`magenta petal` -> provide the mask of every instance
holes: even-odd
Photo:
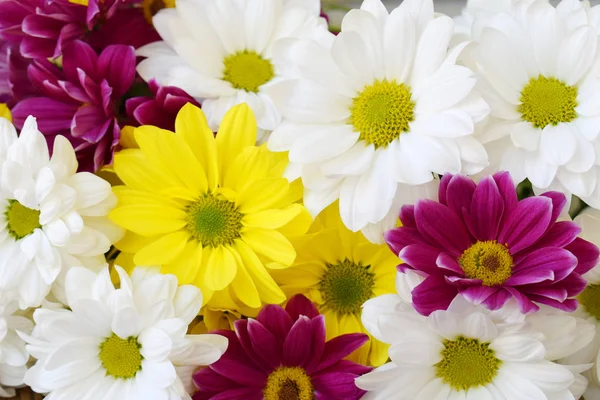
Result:
[[[312,350],[311,348],[312,357],[310,361],[306,364],[306,370],[308,374],[312,374],[316,370],[319,368],[319,365],[322,358],[325,347],[326,339],[326,332],[324,316],[320,315],[311,319],[312,341]]]
[[[578,303],[575,299],[566,299],[563,303],[550,298],[539,296],[534,295],[530,295],[531,299],[539,303],[547,305],[569,313],[575,311],[577,307]]]
[[[261,355],[256,352],[248,331],[248,320],[246,319],[234,321],[234,325],[238,341],[244,354],[244,359],[250,360],[250,365],[253,365],[255,369],[262,370],[265,374],[272,370],[272,368],[264,359]]]
[[[550,247],[539,249],[529,254],[520,261],[513,269],[513,275],[506,282],[507,285],[520,285],[540,282],[545,279],[557,280],[561,280],[573,271],[577,264],[577,258],[570,252],[561,248]],[[551,274],[542,271],[551,271]]]
[[[448,184],[446,193],[447,199],[447,203],[448,207],[455,211],[458,215],[462,215],[462,209],[470,210],[476,185],[471,179],[463,175],[454,175]]]
[[[415,210],[414,205],[404,205],[403,207],[402,205],[399,215],[399,217],[403,227],[405,227],[416,228],[415,215]]]
[[[564,194],[559,192],[550,191],[540,195],[552,199],[552,216],[549,224],[554,224],[557,220],[559,218],[560,214],[567,202],[566,198]]]
[[[319,370],[323,370],[333,365],[349,355],[369,340],[367,335],[359,333],[355,333],[351,334],[345,334],[334,338],[328,341],[325,345],[323,356],[319,365]]]
[[[19,49],[21,53],[24,57],[31,58],[50,58],[54,56],[55,45],[55,41],[50,39],[38,38],[30,36],[26,36],[21,41]]]
[[[345,372],[331,372],[331,373],[320,375],[312,379],[315,391],[325,395],[325,398],[333,400],[358,400],[363,396],[365,392],[357,387],[354,382],[357,375]]]
[[[235,389],[232,389],[222,392],[210,397],[210,400],[238,400],[242,399],[247,400],[263,400],[263,395],[262,390],[254,388],[239,388]]]
[[[291,298],[286,305],[285,309],[290,316],[294,321],[303,315],[309,318],[313,318],[319,315],[318,311],[314,304],[304,296],[299,294]]]
[[[413,268],[424,272],[428,274],[440,274],[441,272],[436,265],[436,261],[440,253],[439,249],[421,243],[417,243],[405,247],[400,251],[399,256],[401,260],[408,264]]]
[[[38,126],[41,132],[48,134],[56,133],[70,129],[74,115],[77,110],[77,106],[63,103],[50,98],[45,98],[41,97],[37,98],[26,99],[18,103],[12,110],[13,118],[16,126],[22,127],[27,117],[31,114],[38,119]]]
[[[495,182],[492,177],[488,176],[481,181],[477,186],[473,195],[473,199],[470,210],[470,216],[472,217],[473,229],[475,230],[474,235],[477,239],[483,241],[496,239],[498,234],[504,211],[504,201]]]
[[[219,361],[211,365],[212,369],[219,374],[227,377],[240,385],[254,387],[264,387],[266,380],[266,376],[260,370],[253,366],[242,363],[236,359],[230,358],[221,358]]]
[[[175,126],[175,116],[171,116],[165,113],[164,109],[158,104],[156,100],[152,100],[144,103],[135,109],[133,116],[140,125],[152,125],[164,129],[173,131]]]
[[[412,291],[412,299],[415,310],[421,314],[427,316],[437,310],[446,310],[458,293],[457,288],[447,283],[444,277],[436,276],[433,275],[428,277]]]
[[[473,286],[462,289],[459,289],[459,293],[472,303],[478,305],[484,302],[491,296],[495,294],[502,289],[501,288],[484,286]]]
[[[525,198],[519,202],[516,208],[508,217],[503,228],[498,237],[498,243],[507,244],[512,255],[531,245],[537,241],[547,230],[552,214],[552,202],[548,197],[538,197]]]
[[[536,243],[536,247],[563,247],[574,241],[581,231],[581,228],[576,223],[569,221],[559,221],[552,226],[540,240]]]
[[[415,207],[415,219],[420,233],[433,244],[437,246],[455,257],[459,257],[465,249],[469,247],[471,243],[469,235],[461,219],[449,208],[439,203],[429,200],[420,200]]]
[[[396,255],[405,247],[412,244],[419,243],[426,243],[425,239],[421,235],[418,230],[413,228],[407,227],[402,227],[388,230],[384,236],[387,244],[391,251]]]
[[[539,307],[532,302],[527,296],[520,292],[516,289],[511,287],[504,287],[515,299],[522,313],[526,314],[540,310]]]
[[[579,295],[584,290],[587,285],[587,281],[583,277],[577,273],[572,273],[564,279],[556,283],[555,287],[564,288],[567,292],[567,297],[573,297]]]
[[[275,305],[265,305],[258,315],[256,319],[264,325],[276,338],[279,341],[283,344],[283,340],[287,335],[293,324],[293,322],[289,314],[279,306]]]
[[[493,310],[498,310],[510,299],[511,295],[509,292],[503,289],[501,289],[494,294],[488,297],[483,303],[488,309]]]
[[[59,20],[42,15],[34,14],[33,15],[29,15],[23,20],[22,27],[23,32],[27,34],[35,37],[51,39],[56,39],[59,35],[61,30],[64,25],[64,22]]]
[[[508,215],[516,208],[518,203],[518,199],[516,191],[516,187],[509,173],[505,171],[497,173],[493,175],[493,179],[494,179],[496,183],[504,202],[504,214]]]
[[[526,293],[544,297],[546,297],[560,302],[564,302],[567,298],[568,294],[567,290],[563,288],[545,287],[541,287],[539,288],[536,287],[532,288],[528,288]]]
[[[597,246],[590,242],[580,238],[576,238],[572,243],[565,247],[569,251],[576,256],[578,260],[578,264],[575,270],[579,274],[583,275],[599,263],[599,250]]]
[[[87,44],[81,41],[77,40],[69,44],[63,51],[63,70],[70,81],[79,81],[79,76],[78,69],[84,71],[87,76],[94,80],[99,79],[97,72],[98,57],[95,51]]]
[[[255,353],[263,359],[265,363],[272,367],[274,369],[281,365],[282,354],[281,353],[281,347],[277,343],[277,338],[259,322],[249,318],[247,327],[250,340],[252,344]]]
[[[210,368],[203,368],[194,373],[193,378],[194,382],[198,389],[202,391],[206,391],[219,392],[226,390],[236,385],[233,381],[219,374]]]
[[[447,202],[447,188],[449,183],[453,176],[452,174],[447,174],[443,175],[440,181],[440,185],[438,191],[438,200],[441,204],[445,205],[449,204]]]
[[[300,316],[294,324],[284,342],[283,349],[283,365],[292,366],[306,366],[311,361],[312,355],[311,351],[312,345],[312,328],[311,320],[305,316]]]
[[[547,280],[551,281],[555,279],[555,275],[553,270],[542,268],[537,269],[529,269],[517,272],[512,275],[505,283],[505,285],[516,286],[532,284],[542,282]]]
[[[99,74],[107,79],[113,89],[113,96],[120,97],[128,91],[132,84],[135,77],[136,56],[134,48],[130,46],[116,45],[111,45],[103,50],[98,60],[98,68]]]
[[[91,143],[97,143],[104,137],[111,122],[111,119],[107,119],[102,109],[93,105],[88,105],[78,109],[74,116],[71,131],[73,136],[82,138]]]

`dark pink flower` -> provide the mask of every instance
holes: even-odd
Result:
[[[363,334],[346,334],[326,342],[324,318],[306,297],[298,295],[290,299],[285,309],[275,305],[266,305],[255,319],[235,321],[235,331],[217,331],[229,340],[228,349],[218,362],[195,373],[194,380],[199,390],[194,396],[194,400],[222,399],[240,399],[251,400],[295,398],[314,398],[318,400],[358,400],[365,392],[355,386],[354,379],[370,371],[370,368],[343,359],[363,344],[369,338]]]
[[[15,124],[20,128],[29,114],[37,117],[39,129],[49,138],[50,146],[57,133],[66,136],[73,144],[78,156],[80,170],[96,171],[103,165],[112,161],[112,154],[120,139],[120,129],[117,119],[117,114],[122,96],[128,91],[135,77],[135,53],[133,47],[120,45],[109,46],[98,56],[90,46],[80,41],[75,41],[64,50],[62,70],[46,60],[35,60],[28,68],[29,77],[38,92],[38,97],[29,98],[19,102],[12,111]]]
[[[484,305],[490,309],[498,309],[511,298],[515,298],[522,312],[526,313],[539,310],[536,302],[572,312],[577,306],[576,296],[585,288],[586,282],[581,276],[597,264],[599,251],[596,246],[578,237],[581,229],[571,221],[556,222],[566,202],[565,196],[555,191],[518,201],[514,183],[506,171],[485,178],[478,184],[461,175],[447,175],[443,177],[439,191],[439,201],[421,200],[414,206],[405,206],[401,209],[400,218],[403,226],[387,232],[386,239],[389,246],[405,263],[398,266],[399,271],[414,270],[426,278],[412,292],[414,306],[419,313],[427,315],[436,310],[446,309],[459,292],[471,302]]]
[[[27,73],[27,69],[31,61],[21,56],[17,48],[11,46],[5,41],[0,44],[0,103],[7,103],[10,107],[20,100],[35,95],[36,91],[30,81]]]
[[[148,82],[149,88],[154,97],[147,96],[130,98],[126,103],[126,110],[129,117],[134,121],[136,125],[153,125],[167,130],[174,131],[176,115],[182,107],[189,102],[199,107],[200,105],[197,101],[180,88],[167,86],[162,87],[153,79]]]

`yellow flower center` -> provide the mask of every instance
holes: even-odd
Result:
[[[513,260],[507,247],[494,240],[490,241],[478,241],[466,250],[458,260],[465,273],[466,277],[473,279],[480,279],[485,286],[491,286],[503,284],[512,274]]]
[[[224,244],[233,244],[234,240],[241,237],[240,233],[243,215],[234,203],[229,201],[220,199],[210,194],[206,194],[187,207],[187,223],[186,227],[191,236],[205,247],[217,247]]]
[[[314,390],[310,378],[302,368],[298,367],[280,367],[272,372],[267,379],[266,385],[263,391],[264,400],[314,400]]]
[[[224,70],[222,79],[229,82],[234,88],[251,92],[258,92],[260,86],[270,81],[274,76],[274,69],[272,63],[254,51],[246,50],[239,51],[224,58]]]
[[[374,278],[374,274],[370,270],[370,266],[363,266],[360,262],[356,263],[344,258],[344,260],[335,265],[327,264],[327,268],[321,279],[320,286],[320,291],[324,299],[324,306],[340,314],[355,314],[360,313],[362,304],[373,296]]]
[[[111,376],[118,379],[129,379],[134,377],[141,368],[143,358],[140,352],[141,346],[135,337],[130,337],[124,340],[114,333],[104,341],[100,346],[100,352],[99,356],[107,375]]]
[[[582,305],[586,311],[600,321],[600,285],[589,284],[582,293],[578,296],[578,300]]]
[[[143,0],[142,7],[145,19],[150,24],[152,24],[152,20],[153,16],[157,14],[161,10],[167,8],[176,8],[176,0]]]
[[[89,0],[67,0],[71,3],[80,5],[85,6],[87,7],[88,5]]]
[[[0,103],[0,118],[4,118],[11,122],[12,122],[12,115],[10,110],[6,104],[4,103]]]
[[[33,233],[36,228],[41,228],[39,221],[40,211],[28,208],[23,205],[16,200],[9,200],[9,204],[6,211],[7,227],[9,234],[14,238],[18,240],[23,238]]]
[[[492,382],[496,376],[502,361],[496,358],[494,350],[489,348],[489,343],[481,343],[480,340],[460,337],[452,341],[447,340],[443,343],[445,347],[442,351],[442,360],[435,365],[436,369],[436,375],[452,388],[458,391],[464,391],[474,387],[484,386]]]
[[[390,81],[386,80],[381,81],[377,80],[371,85],[365,87],[354,99],[350,108],[351,114],[349,122],[353,125],[355,131],[360,133],[359,138],[369,144],[373,144],[376,148],[385,147],[398,138],[402,133],[410,130],[409,123],[414,120],[414,108],[415,104],[411,99],[412,94],[409,87],[394,80]]]
[[[553,77],[547,78],[541,75],[536,78],[531,78],[527,85],[522,89],[518,110],[521,114],[524,121],[530,122],[537,128],[543,128],[549,124],[555,125],[562,122],[569,122],[573,120],[578,116],[576,112],[578,88],[567,85],[563,82]]]

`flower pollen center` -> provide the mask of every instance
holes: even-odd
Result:
[[[17,240],[21,239],[33,233],[36,228],[41,228],[39,221],[40,211],[26,207],[16,200],[9,200],[9,204],[5,213],[7,221],[7,228],[10,235]]]
[[[229,82],[234,88],[257,93],[260,86],[270,81],[275,75],[272,63],[254,51],[245,50],[239,51],[226,57],[223,62],[225,66],[222,79]]]
[[[89,0],[67,0],[71,3],[80,5],[88,7]]]
[[[367,300],[373,297],[374,277],[374,273],[370,271],[370,266],[364,266],[360,263],[355,263],[345,258],[344,260],[335,265],[327,264],[327,268],[321,279],[320,286],[320,290],[324,300],[324,306],[340,314],[355,314],[360,313],[362,304]]]
[[[226,244],[233,244],[234,240],[241,237],[240,233],[243,215],[234,203],[226,200],[220,199],[210,194],[206,194],[187,207],[187,221],[186,228],[191,236],[205,247],[209,246],[214,248]]]
[[[548,125],[557,125],[562,122],[565,123],[574,120],[577,116],[576,112],[578,89],[568,85],[554,77],[548,78],[542,75],[535,78],[531,78],[522,90],[518,110],[521,114],[523,120],[531,123],[537,128],[542,129]]]
[[[495,357],[495,351],[489,348],[489,343],[481,343],[480,340],[460,337],[455,340],[446,340],[444,343],[445,348],[441,351],[442,360],[435,365],[436,369],[436,376],[442,379],[442,381],[457,391],[465,391],[471,388],[484,386],[492,382],[496,376],[501,365],[502,361]]]
[[[414,121],[414,109],[415,103],[411,100],[412,94],[409,87],[394,80],[390,81],[385,79],[381,81],[377,80],[371,85],[365,87],[353,100],[350,109],[351,113],[349,121],[354,127],[354,131],[359,132],[359,138],[369,144],[373,144],[375,148],[386,147],[403,133],[410,131],[409,123]]]
[[[117,379],[129,379],[135,377],[137,372],[141,370],[143,358],[140,351],[141,346],[135,337],[131,337],[123,339],[113,333],[110,337],[106,338],[101,344],[99,357],[107,375]]]
[[[600,285],[588,284],[582,293],[578,296],[578,300],[582,305],[586,311],[600,321]]]
[[[480,279],[485,286],[493,286],[503,284],[512,274],[512,270],[514,263],[507,247],[494,240],[490,241],[479,241],[469,247],[458,260],[465,273],[465,276],[471,279]]]
[[[272,372],[268,377],[263,393],[264,400],[314,400],[314,390],[310,378],[306,373],[304,369],[299,367],[280,367]]]
[[[142,7],[145,19],[150,24],[152,24],[152,20],[153,16],[157,14],[161,10],[167,8],[176,8],[176,0],[143,0]]]

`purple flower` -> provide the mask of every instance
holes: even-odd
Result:
[[[55,58],[62,54],[65,47],[75,40],[82,39],[90,43],[98,52],[111,44],[121,44],[139,46],[158,40],[159,36],[145,20],[141,8],[132,8],[122,0],[90,0],[88,7],[63,0],[2,0],[0,4],[0,35],[6,40],[18,46],[22,55],[29,58]]]
[[[40,130],[49,138],[50,146],[57,133],[66,136],[73,144],[78,156],[80,170],[96,171],[103,165],[112,161],[112,154],[120,139],[120,128],[116,117],[121,98],[131,86],[135,76],[135,53],[133,47],[120,45],[109,46],[98,56],[88,44],[76,40],[64,50],[62,70],[46,60],[34,60],[28,70],[29,78],[38,91],[38,97],[29,98],[19,102],[12,111],[15,124],[20,128],[29,114],[37,117]]]
[[[436,310],[445,310],[459,292],[470,301],[493,310],[501,307],[513,296],[524,314],[540,308],[533,302],[544,304],[567,311],[573,311],[578,305],[573,297],[582,292],[587,282],[581,276],[597,264],[599,251],[596,246],[578,237],[581,229],[571,221],[556,222],[566,202],[564,194],[552,192],[518,201],[514,183],[506,171],[485,178],[478,184],[463,176],[444,175],[439,191],[439,201],[421,200],[414,206],[405,206],[401,209],[400,218],[403,226],[387,232],[386,239],[389,246],[405,263],[398,266],[399,271],[414,270],[426,278],[412,292],[414,306],[419,313],[427,315]]]
[[[180,88],[167,86],[162,87],[153,79],[148,82],[149,89],[155,97],[144,96],[142,97],[135,97],[127,100],[126,105],[127,115],[138,125],[153,125],[167,130],[174,131],[175,125],[175,120],[178,112],[185,104],[190,103],[200,107],[200,104],[193,98]]]
[[[4,42],[0,44],[0,103],[7,103],[11,108],[15,102],[35,94],[37,90],[32,86],[27,73],[27,69],[31,60],[22,57],[17,49]]]
[[[355,386],[354,379],[370,371],[370,368],[343,359],[363,344],[369,338],[363,334],[345,334],[326,342],[324,318],[306,297],[298,295],[290,299],[285,309],[275,305],[266,305],[255,319],[235,321],[235,331],[217,331],[229,340],[228,349],[218,362],[195,373],[193,378],[199,390],[194,396],[194,400],[220,399],[243,399],[250,400],[300,398],[313,398],[317,400],[348,400],[359,399],[365,392]]]

